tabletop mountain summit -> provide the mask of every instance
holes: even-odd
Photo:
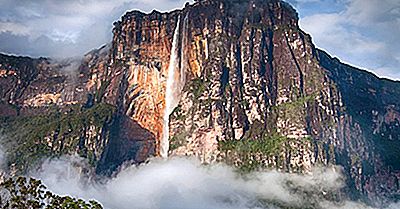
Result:
[[[77,153],[88,159],[98,174],[110,175],[125,163],[141,163],[154,156],[195,156],[205,163],[224,162],[235,166],[244,171],[273,167],[284,172],[307,173],[315,166],[341,165],[346,175],[348,188],[355,199],[363,196],[373,199],[380,197],[395,198],[400,194],[400,156],[397,152],[400,148],[400,83],[378,77],[370,73],[344,64],[315,47],[310,36],[299,28],[297,13],[289,4],[279,0],[203,0],[187,5],[182,9],[164,13],[154,11],[148,14],[137,11],[128,12],[114,25],[112,42],[85,55],[83,59],[58,61],[47,58],[35,58],[0,55],[0,107],[2,143],[7,155],[7,170],[12,173],[23,173],[43,158]]]

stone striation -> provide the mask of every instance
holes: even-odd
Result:
[[[0,55],[0,108],[0,130],[2,137],[2,147],[6,149],[8,161],[7,163],[11,173],[23,172],[35,165],[44,157],[54,157],[66,154],[77,154],[88,159],[89,163],[96,167],[97,173],[110,175],[121,165],[129,160],[139,164],[155,153],[155,136],[135,121],[121,113],[114,105],[121,99],[119,94],[113,97],[108,95],[108,89],[120,89],[120,83],[111,83],[112,73],[110,65],[110,46],[106,45],[99,49],[94,50],[85,55],[82,60],[53,60],[45,58],[36,59],[4,55]]]
[[[399,139],[400,123],[399,113],[400,102],[399,98],[400,92],[400,83],[386,79],[381,79],[371,73],[364,71],[342,63],[338,59],[330,57],[326,52],[318,50],[318,55],[320,63],[328,72],[329,77],[337,83],[338,89],[343,96],[343,102],[345,105],[345,114],[349,115],[353,127],[357,127],[359,133],[348,131],[343,139],[347,141],[351,140],[360,142],[350,144],[351,146],[340,149],[340,154],[350,149],[363,154],[360,157],[347,159],[344,165],[350,172],[349,173],[355,180],[354,184],[358,190],[367,195],[369,199],[373,199],[377,197],[384,197],[396,198],[399,193],[399,170],[400,160],[398,154],[400,138]]]
[[[184,9],[162,14],[155,11],[147,15],[136,11],[127,13],[114,27],[113,56],[115,62],[124,62],[128,77],[136,78],[126,81],[131,85],[137,85],[136,92],[140,92],[141,98],[135,99],[128,105],[135,108],[128,114],[154,133],[159,142],[162,129],[161,114],[164,107],[165,86],[174,30],[179,18],[180,26],[180,70],[184,70],[186,81],[180,96],[180,103],[171,116],[169,123],[171,155],[197,156],[205,163],[224,161],[246,170],[262,167],[272,167],[289,172],[311,172],[312,165],[342,165],[348,177],[349,188],[372,198],[385,194],[390,196],[399,192],[395,153],[398,137],[398,105],[399,83],[379,79],[372,75],[345,65],[331,58],[314,46],[309,35],[299,29],[297,13],[285,2],[274,0],[265,1],[257,0],[240,1],[206,0],[187,5]],[[378,101],[391,94],[384,103]],[[352,81],[360,82],[354,87]],[[389,148],[394,152],[385,152]]]
[[[246,171],[262,168],[275,168],[288,172],[312,172],[312,166],[342,165],[351,193],[356,199],[365,196],[371,199],[382,197],[394,198],[399,194],[400,162],[397,151],[400,147],[399,110],[400,83],[378,78],[371,74],[341,63],[313,45],[311,37],[299,28],[297,12],[288,4],[279,0],[204,0],[186,5],[183,9],[165,13],[154,11],[148,14],[137,11],[128,12],[114,26],[112,44],[89,53],[80,62],[76,71],[62,70],[71,68],[71,62],[57,62],[44,58],[36,59],[1,55],[0,60],[0,83],[1,107],[0,114],[9,125],[10,118],[43,114],[55,106],[63,113],[68,112],[68,107],[79,105],[84,113],[93,114],[92,110],[107,104],[113,109],[99,108],[113,114],[93,118],[100,119],[101,124],[88,121],[89,126],[77,132],[82,136],[88,135],[87,130],[95,130],[97,143],[102,145],[88,146],[93,140],[84,140],[84,146],[70,145],[78,150],[95,150],[94,164],[99,173],[110,174],[126,161],[137,163],[144,162],[149,156],[159,156],[163,129],[168,71],[170,63],[178,63],[174,70],[175,79],[174,100],[180,101],[169,118],[170,156],[195,156],[207,163],[224,161]],[[178,33],[175,62],[171,62],[171,52],[175,29]],[[64,140],[57,137],[52,141]]]

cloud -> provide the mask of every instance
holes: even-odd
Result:
[[[347,55],[344,57],[355,57],[363,53],[373,53],[384,50],[385,44],[369,38],[361,34],[355,30],[349,30],[343,23],[345,17],[339,14],[319,14],[308,17],[302,18],[301,24],[307,31],[314,35],[317,43],[323,46],[328,46],[341,53],[345,53]]]
[[[373,71],[381,77],[387,77],[395,79],[400,79],[400,60],[397,58],[400,53],[400,44],[398,40],[400,33],[400,1],[396,0],[343,0],[345,7],[341,10],[333,12],[323,12],[306,16],[300,20],[301,27],[312,35],[317,46],[324,49],[348,63]]]
[[[369,26],[370,22],[377,23],[384,23],[391,22],[400,18],[400,2],[397,0],[352,0],[348,2],[348,6],[345,12],[351,22],[362,25]]]
[[[16,23],[8,22],[0,22],[0,33],[3,33],[8,32],[14,35],[28,35],[29,33],[29,28],[24,26],[24,25]]]
[[[300,17],[304,17],[309,16],[316,14],[327,13],[333,13],[338,12],[344,9],[344,1],[348,1],[346,0],[285,0],[294,6],[299,13]]]
[[[65,157],[58,160],[49,160],[44,163],[41,170],[33,174],[40,179],[54,192],[64,195],[72,195],[89,199],[95,199],[99,201],[107,208],[129,209],[133,208],[150,209],[203,209],[207,208],[218,209],[278,209],[282,206],[290,206],[303,207],[312,204],[322,209],[348,209],[352,208],[367,209],[371,208],[360,203],[348,201],[334,202],[329,200],[329,194],[325,198],[323,194],[334,193],[345,185],[339,168],[316,168],[312,174],[304,175],[282,173],[275,171],[257,172],[246,175],[240,175],[232,168],[223,164],[203,165],[197,160],[190,158],[152,159],[148,164],[137,166],[130,166],[125,168],[112,179],[105,179],[95,182],[90,179],[91,174],[85,169],[85,161],[75,157]]]
[[[148,0],[117,0],[113,1],[103,0],[90,0],[86,1],[76,0],[21,0],[17,1],[11,0],[0,0],[0,37],[0,51],[7,53],[36,56],[64,57],[81,55],[91,50],[111,41],[112,35],[112,23],[117,20],[128,10],[132,10],[136,9],[148,12],[156,8],[162,11],[183,7],[185,0],[160,0],[156,1]],[[10,40],[20,41],[10,43]],[[11,46],[14,44],[18,45],[15,47]]]

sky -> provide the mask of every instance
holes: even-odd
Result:
[[[112,33],[112,23],[117,20],[128,10],[138,9],[147,12],[157,8],[160,12],[182,7],[187,0],[51,0],[0,0],[0,52],[19,55],[55,57],[61,58],[78,56],[111,41]],[[312,36],[317,47],[325,50],[332,55],[337,57],[346,63],[372,71],[382,77],[400,80],[400,0],[286,0],[296,8],[299,14],[301,28]]]
[[[344,62],[360,68],[374,72],[377,76],[400,80],[400,0],[287,0],[299,11],[300,21],[300,27],[305,31],[311,35],[316,46],[327,51],[330,54],[337,57]]]

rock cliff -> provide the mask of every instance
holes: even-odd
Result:
[[[39,130],[36,135],[27,134],[32,146],[22,146],[21,151],[14,152],[10,165],[21,165],[14,161],[26,155],[26,149],[38,156],[77,152],[91,160],[99,173],[109,174],[126,161],[143,162],[149,157],[169,154],[175,156],[196,156],[206,163],[223,161],[236,166],[244,171],[265,168],[275,168],[288,172],[310,172],[313,166],[341,165],[347,177],[349,191],[353,191],[354,199],[364,195],[371,199],[385,196],[393,199],[399,194],[400,162],[397,151],[400,147],[399,128],[400,83],[378,78],[372,74],[341,63],[313,45],[311,37],[299,28],[297,12],[288,4],[278,0],[205,0],[186,5],[183,9],[165,13],[154,11],[148,14],[137,11],[128,12],[114,26],[112,43],[106,47],[88,53],[73,71],[68,70],[74,62],[7,56],[0,56],[0,85],[2,126],[6,136],[18,137],[10,129],[19,128]],[[42,124],[45,128],[31,127],[37,123]],[[57,119],[49,119],[49,113]],[[49,122],[55,126],[46,126]]]
[[[88,54],[81,60],[53,60],[45,58],[36,59],[4,55],[0,55],[0,105],[1,109],[0,116],[2,147],[5,151],[7,156],[7,167],[11,173],[21,173],[35,166],[45,157],[54,157],[66,154],[77,154],[88,159],[89,163],[97,168],[98,173],[110,174],[119,166],[125,162],[130,161],[137,163],[143,162],[155,152],[155,139],[154,135],[134,121],[122,114],[115,104],[120,100],[118,96],[105,98],[107,88],[121,88],[119,83],[110,83],[111,68],[109,66],[109,47],[105,46]]]

